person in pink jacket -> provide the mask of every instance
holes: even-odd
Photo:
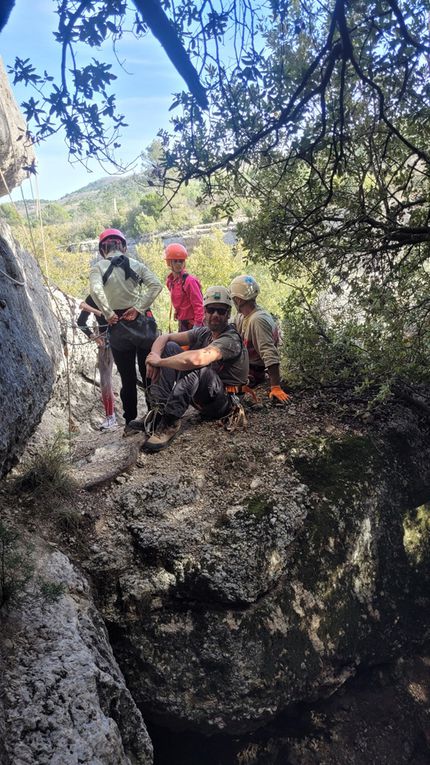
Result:
[[[185,271],[185,262],[188,256],[186,248],[181,243],[169,243],[165,249],[165,256],[166,262],[171,271],[167,277],[166,284],[169,289],[174,317],[178,324],[178,332],[188,331],[194,327],[204,326],[204,313],[202,289],[198,279]]]

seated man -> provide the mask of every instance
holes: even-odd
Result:
[[[145,450],[153,452],[166,448],[180,430],[182,417],[191,403],[208,419],[218,419],[227,415],[232,407],[230,393],[247,383],[249,365],[247,352],[236,329],[229,322],[232,301],[227,289],[221,286],[209,287],[204,297],[204,312],[205,326],[182,332],[165,334],[156,339],[147,358],[147,374],[151,379],[150,397],[155,407],[161,415],[157,428],[145,443]],[[182,352],[181,345],[189,346],[190,350]]]
[[[235,318],[235,325],[243,340],[249,354],[250,369],[249,378],[251,386],[264,382],[266,369],[269,378],[270,386],[269,397],[276,403],[284,404],[289,398],[280,386],[280,362],[277,346],[279,341],[276,323],[270,313],[259,306],[256,302],[260,289],[255,279],[249,275],[239,275],[231,282],[229,290],[238,312]]]

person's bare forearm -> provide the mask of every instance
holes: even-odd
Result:
[[[160,359],[158,366],[162,368],[170,368],[179,371],[191,371],[206,365],[198,362],[197,364],[195,357],[189,355],[196,353],[193,351],[185,351],[185,352],[168,357]]]
[[[189,345],[189,333],[187,332],[173,333],[163,334],[157,337],[152,346],[151,351],[153,351],[161,356],[166,346],[168,341],[175,342],[180,345]]]
[[[187,351],[163,358],[153,348],[147,358],[147,365],[157,368],[166,368],[173,369],[177,371],[190,371],[207,366],[215,361],[222,359],[219,349],[211,347],[206,347],[202,349]],[[186,333],[177,333],[180,334],[188,334]]]
[[[98,309],[93,307],[84,301],[82,301],[79,306],[79,307],[81,311],[85,311],[89,313],[93,313],[94,315],[99,317],[102,316],[102,312]]]

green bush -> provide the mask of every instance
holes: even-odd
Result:
[[[61,433],[57,435],[22,465],[20,473],[13,480],[11,486],[11,492],[17,494],[24,494],[43,511],[59,514],[69,517],[70,509],[67,505],[67,501],[73,498],[78,484],[70,477],[70,467],[67,452],[67,445],[66,436]]]
[[[33,571],[33,567],[29,559],[28,550],[21,550],[19,544],[19,534],[13,529],[6,526],[0,520],[0,608],[11,601],[16,598],[18,594],[24,591],[26,585],[31,578]]]
[[[341,294],[325,293],[323,298],[316,299],[301,289],[294,292],[284,304],[285,321],[284,333],[286,376],[293,385],[330,385],[343,384],[364,389],[376,386],[380,390],[376,397],[385,398],[401,383],[430,383],[430,325],[419,321],[419,316],[399,305],[398,295],[391,294],[386,288],[384,295],[375,290],[367,295],[361,293],[358,301],[350,294],[348,302]]]

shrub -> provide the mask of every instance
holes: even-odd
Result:
[[[430,327],[418,321],[404,306],[400,311],[397,298],[385,290],[383,307],[375,305],[375,291],[371,296],[361,294],[359,300],[350,294],[345,298],[345,294],[325,293],[317,299],[301,289],[290,296],[284,306],[285,319],[284,338],[286,357],[286,375],[290,383],[296,385],[335,385],[344,383],[351,387],[378,389],[377,399],[386,398],[398,386],[407,383],[429,384],[430,338]]]
[[[0,520],[0,608],[15,598],[18,594],[24,590],[33,573],[33,567],[29,561],[28,550],[21,551],[19,548],[19,534],[13,529],[6,527]]]
[[[69,461],[66,449],[66,438],[64,434],[59,433],[32,457],[25,462],[20,473],[12,482],[12,492],[17,493],[23,493],[31,497],[31,501],[35,503],[45,511],[65,512],[68,518],[70,513],[68,507],[64,511],[64,506],[73,496],[76,490],[77,484],[71,477],[69,471]]]

